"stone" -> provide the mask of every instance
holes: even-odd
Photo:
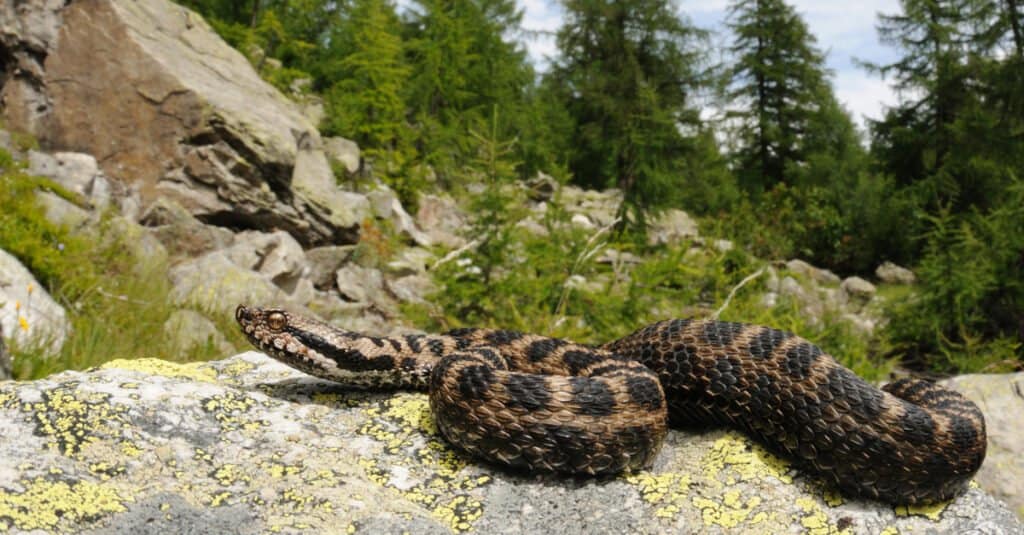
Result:
[[[60,152],[49,154],[33,150],[28,153],[28,173],[49,178],[69,191],[79,194],[84,199],[88,199],[92,206],[101,209],[110,205],[112,200],[112,186],[101,170],[95,158],[87,154],[72,152]]]
[[[571,224],[576,227],[585,230],[594,230],[597,228],[590,218],[585,215],[581,213],[577,213],[572,215],[570,221]]]
[[[387,285],[391,292],[399,301],[407,303],[416,303],[423,304],[427,302],[425,298],[438,290],[433,280],[429,275],[421,274],[412,274],[387,281]]]
[[[13,360],[6,347],[2,326],[0,323],[0,382],[9,380],[13,378]]]
[[[306,264],[306,276],[318,290],[327,290],[335,287],[335,275],[338,270],[351,259],[355,245],[346,245],[342,246],[324,246],[305,250]]]
[[[349,175],[355,175],[360,169],[361,164],[360,147],[353,141],[339,137],[327,137],[323,139],[324,145],[324,150],[328,158],[342,165]]]
[[[975,487],[948,504],[909,508],[840,497],[782,459],[774,457],[741,434],[719,430],[671,430],[650,471],[599,479],[527,474],[502,469],[455,451],[436,431],[426,393],[353,391],[297,372],[255,351],[219,361],[183,364],[151,359],[118,360],[85,372],[71,371],[34,381],[0,383],[0,503],[9,532],[195,533],[338,532],[398,533],[762,533],[1022,533],[1020,521],[997,499]]]
[[[292,293],[300,278],[305,274],[306,260],[302,247],[291,235],[283,231],[268,233],[256,231],[246,231],[236,235],[234,244],[223,252],[235,265],[258,272],[288,293]]]
[[[459,248],[466,244],[466,240],[459,235],[467,227],[467,220],[461,209],[452,198],[446,195],[426,194],[419,197],[416,218],[416,223],[430,238],[433,242],[450,248]]]
[[[527,217],[516,222],[515,227],[522,229],[531,234],[538,237],[547,237],[550,233],[547,227],[537,221],[531,217]]]
[[[943,385],[958,391],[977,404],[985,415],[988,443],[985,461],[975,479],[982,489],[1005,502],[1020,518],[1024,520],[1024,429],[1021,425],[1021,416],[1024,412],[1024,372],[1004,374],[971,374],[958,376],[939,382]]]
[[[39,189],[36,193],[36,198],[43,210],[47,220],[54,224],[72,229],[79,229],[94,221],[94,214],[70,201],[49,191]]]
[[[690,217],[686,212],[678,209],[669,209],[657,216],[648,229],[648,243],[652,245],[664,245],[673,246],[692,239],[699,237],[697,222]]]
[[[184,309],[174,311],[165,323],[163,327],[166,338],[169,345],[179,351],[187,353],[194,349],[209,346],[216,348],[220,354],[229,355],[235,352],[234,348],[218,330],[212,322],[200,313],[191,310]]]
[[[102,230],[102,242],[106,244],[117,243],[133,256],[136,260],[135,269],[137,274],[145,273],[154,266],[160,266],[168,262],[169,255],[162,242],[150,233],[147,228],[122,216],[114,216],[104,223]]]
[[[836,284],[840,282],[840,278],[829,270],[818,268],[802,260],[797,259],[793,259],[786,262],[786,267],[790,272],[802,275],[820,284]]]
[[[889,261],[887,261],[876,267],[875,274],[880,281],[891,284],[914,284],[916,281],[916,277],[912,271]]]
[[[364,304],[370,304],[376,296],[383,292],[383,275],[379,270],[354,264],[347,264],[336,272],[336,284],[339,293],[346,301]]]
[[[876,292],[875,286],[869,282],[859,277],[852,276],[843,280],[840,286],[841,290],[852,300],[864,302],[870,301],[874,296]]]
[[[389,261],[386,266],[386,270],[389,275],[396,276],[402,276],[427,273],[428,268],[436,259],[434,255],[428,250],[421,247],[410,247],[400,251],[393,260]]]
[[[58,353],[71,331],[71,325],[64,308],[57,303],[19,260],[0,248],[0,329],[8,339],[13,341],[21,347],[36,347],[51,355]],[[59,250],[55,249],[52,254],[60,254]]]
[[[205,224],[194,217],[182,206],[172,199],[162,197],[151,203],[141,217],[139,222],[149,229],[149,233],[162,243],[172,258],[193,258],[212,251],[229,247],[235,242],[235,234],[225,228]]]
[[[203,19],[190,10],[166,0],[116,0],[67,2],[43,0],[2,6],[0,46],[17,66],[16,75],[3,78],[0,96],[4,118],[12,129],[33,134],[47,150],[75,150],[93,155],[105,175],[135,186],[145,205],[162,196],[172,197],[204,223],[240,228],[288,231],[305,245],[353,243],[358,239],[358,213],[339,196],[316,127],[282,94],[262,79],[243,56],[224,42]]]
[[[558,190],[559,184],[554,178],[547,174],[539,171],[538,174],[526,182],[527,191],[527,195],[530,200],[540,203],[550,201]]]
[[[718,239],[713,241],[712,246],[719,252],[724,253],[730,251],[734,248],[734,244],[732,241],[723,239]]]
[[[382,185],[367,194],[376,217],[389,221],[394,231],[410,242],[425,247],[433,244],[431,237],[419,229],[413,219],[405,210],[394,191]]]
[[[301,311],[305,310],[304,303],[295,302],[285,290],[275,284],[265,276],[236,264],[222,251],[214,251],[195,259],[189,260],[171,268],[168,274],[172,284],[170,295],[171,302],[179,306],[193,308],[224,317],[232,317],[238,304],[251,304],[259,306],[281,306]]]

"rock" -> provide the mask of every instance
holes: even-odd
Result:
[[[676,209],[669,209],[662,213],[653,221],[648,230],[648,243],[652,245],[676,245],[699,236],[697,222],[690,217],[686,212]]]
[[[104,223],[102,230],[102,240],[104,244],[117,243],[135,259],[137,273],[146,273],[149,268],[165,264],[168,260],[168,252],[159,239],[149,233],[148,229],[122,216],[114,216]]]
[[[1008,374],[973,374],[957,376],[941,382],[945,386],[957,390],[976,403],[985,415],[988,440],[986,459],[975,479],[981,488],[1007,503],[1019,518],[1024,519],[1024,428],[1020,425],[1021,415],[1024,411],[1024,372]]]
[[[840,282],[840,278],[829,270],[818,268],[802,260],[794,259],[786,262],[786,268],[793,273],[799,274],[807,277],[816,282],[823,284],[835,284]]]
[[[529,199],[535,202],[546,202],[551,200],[559,187],[559,183],[552,177],[542,172],[538,172],[537,175],[526,182],[527,191],[527,195]]]
[[[734,244],[732,241],[723,239],[716,239],[712,244],[715,249],[720,252],[723,253],[730,251],[734,248]]]
[[[372,191],[367,194],[376,217],[389,221],[394,231],[413,243],[422,246],[429,246],[433,244],[431,237],[417,228],[413,219],[405,210],[394,191],[384,186]]]
[[[433,280],[430,276],[423,274],[411,274],[387,282],[387,286],[399,301],[410,303],[426,303],[426,297],[435,292],[437,288]]]
[[[433,242],[450,248],[462,247],[467,242],[458,234],[466,229],[466,218],[462,211],[451,197],[432,194],[420,195],[418,203],[418,210],[416,216],[416,223],[430,238]]]
[[[326,246],[309,249],[305,253],[307,263],[306,276],[318,290],[327,290],[335,286],[335,275],[338,270],[351,259],[355,245],[347,245],[343,246]]]
[[[0,248],[0,331],[21,347],[38,347],[48,354],[59,353],[72,327],[64,310],[47,292],[17,258]],[[55,248],[53,254],[61,254]]]
[[[842,281],[840,288],[852,300],[857,300],[861,302],[866,302],[871,300],[874,296],[876,292],[875,286],[869,282],[859,277],[851,276]]]
[[[194,311],[182,309],[174,311],[164,325],[164,330],[168,343],[179,351],[188,353],[197,347],[201,348],[208,345],[215,348],[222,354],[231,354],[236,351],[208,318]]]
[[[348,301],[358,303],[368,303],[370,294],[382,290],[383,277],[380,271],[372,268],[364,267],[354,264],[350,264],[343,267],[336,272],[336,285],[341,296]]]
[[[47,220],[54,224],[72,229],[79,229],[94,221],[94,214],[67,200],[49,191],[41,190],[36,192],[36,198],[43,210]]]
[[[586,216],[598,227],[610,226],[616,219],[623,197],[621,191],[614,189],[600,191],[584,190],[574,186],[560,187],[560,197],[563,207],[570,213],[574,214],[578,213]]]
[[[205,223],[242,228],[290,231],[303,245],[356,242],[359,220],[350,206],[336,202],[335,184],[317,130],[288,99],[261,78],[245,58],[223,41],[199,15],[166,0],[110,0],[87,2],[43,1],[0,6],[0,56],[14,74],[1,78],[0,97],[4,117],[13,129],[35,135],[46,149],[82,151],[94,155],[106,175],[136,186],[146,205],[162,195],[172,197]]]
[[[101,209],[111,204],[112,196],[112,187],[109,181],[100,169],[96,160],[92,155],[72,152],[58,152],[52,155],[33,150],[28,153],[28,173],[49,178],[66,189],[81,195],[83,199],[88,199],[92,206]]]
[[[516,222],[515,227],[522,229],[535,236],[542,237],[547,237],[550,233],[548,228],[531,217],[527,217]]]
[[[891,262],[887,261],[877,267],[875,273],[879,280],[886,283],[895,284],[912,284],[916,282],[916,277],[912,271]]]
[[[233,263],[223,251],[215,251],[175,266],[169,271],[168,275],[172,283],[170,298],[173,304],[194,308],[232,318],[236,305],[246,303],[290,307],[302,311],[304,303],[295,302],[287,292],[262,275]]]
[[[339,137],[328,137],[323,139],[324,145],[324,149],[328,158],[341,164],[349,175],[355,175],[360,169],[361,161],[360,150],[357,144],[353,141]]]
[[[178,258],[182,257],[193,258],[214,250],[226,248],[232,245],[235,239],[235,234],[224,228],[202,223],[177,202],[170,199],[161,197],[152,203],[140,218],[140,223],[149,228],[149,232],[165,246],[171,256]]]
[[[585,230],[594,230],[597,228],[590,218],[583,214],[579,213],[572,215],[570,222],[575,227]]]
[[[643,263],[643,259],[627,251],[621,251],[611,248],[605,248],[600,254],[595,257],[595,262],[599,264],[626,265],[637,265]]]
[[[268,234],[256,231],[246,231],[236,235],[235,244],[223,252],[236,265],[260,273],[279,287],[289,293],[293,292],[300,278],[304,275],[306,263],[305,254],[296,240],[288,232],[280,231]]]
[[[426,273],[428,267],[435,261],[435,257],[429,250],[419,247],[412,247],[401,250],[397,255],[396,258],[388,262],[386,268],[388,273],[393,276],[402,276]]]
[[[115,361],[88,372],[66,372],[38,381],[0,384],[0,505],[8,531],[17,532],[191,533],[230,532],[514,533],[816,532],[887,533],[1021,533],[1021,524],[1001,502],[975,487],[949,504],[911,509],[842,498],[738,434],[714,429],[701,432],[671,430],[650,471],[600,479],[525,474],[503,470],[456,452],[437,434],[425,394],[357,392],[301,374],[258,353],[250,352],[221,361],[185,365],[151,359]]]

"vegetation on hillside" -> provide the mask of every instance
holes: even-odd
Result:
[[[844,275],[869,274],[885,259],[915,268],[920,280],[911,296],[893,301],[888,324],[872,343],[873,350],[918,368],[955,371],[1021,368],[1024,355],[1024,100],[1024,6],[998,0],[901,0],[898,11],[879,16],[878,38],[898,53],[893,63],[864,65],[900,90],[902,100],[861,133],[834,95],[822,48],[798,13],[783,0],[731,0],[727,50],[715,51],[706,31],[696,27],[668,0],[564,0],[565,24],[557,33],[558,51],[546,72],[538,73],[526,58],[520,10],[514,0],[411,0],[400,14],[390,0],[181,0],[200,13],[272,83],[288,93],[314,93],[325,101],[324,133],[358,140],[372,169],[411,205],[426,187],[465,192],[471,184],[488,183],[484,195],[468,195],[481,245],[467,254],[483,277],[466,278],[459,263],[444,264],[435,275],[444,288],[437,309],[410,311],[425,326],[440,327],[474,322],[602,340],[659,315],[683,313],[685,306],[714,307],[757,260],[799,257]],[[518,229],[516,190],[505,186],[540,172],[589,188],[619,187],[624,193],[619,227],[602,238],[615,248],[637,252],[644,260],[628,282],[610,278],[603,295],[566,289],[572,275],[602,278],[605,268],[582,260],[592,238],[555,224],[563,217],[554,203],[545,223],[552,237],[535,239]],[[733,240],[738,250],[692,263],[681,249],[648,247],[641,236],[650,216],[665,208],[682,208],[700,216],[704,232]],[[764,312],[739,296],[723,315],[746,321],[762,321],[808,333],[794,309]]]

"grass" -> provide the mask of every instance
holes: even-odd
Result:
[[[46,340],[36,339],[34,343],[10,346],[15,379],[34,379],[67,369],[86,369],[114,359],[152,357],[181,362],[223,357],[210,343],[186,349],[169,342],[162,326],[178,308],[171,303],[165,265],[148,263],[132,255],[132,249],[107,230],[110,214],[105,215],[93,234],[72,231],[47,221],[34,197],[38,190],[51,191],[73,202],[82,203],[74,194],[45,179],[28,175],[8,153],[0,150],[0,247],[19,259],[66,310],[72,331],[58,354],[48,354]],[[244,347],[242,338],[228,318],[215,318],[214,323],[237,348]],[[23,328],[30,330],[35,327],[35,319],[28,314],[23,316]]]

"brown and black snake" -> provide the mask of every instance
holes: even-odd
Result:
[[[539,471],[599,475],[650,467],[670,424],[682,426],[720,424],[737,428],[848,494],[902,504],[928,503],[955,497],[982,464],[986,450],[985,422],[979,407],[956,392],[923,380],[902,379],[879,389],[867,383],[816,346],[793,334],[761,326],[709,320],[669,320],[656,323],[600,347],[507,330],[461,329],[442,334],[381,338],[343,330],[284,310],[238,306],[235,317],[249,341],[272,357],[308,374],[362,388],[409,388],[429,391],[430,406],[441,434],[455,447],[495,463]]]

